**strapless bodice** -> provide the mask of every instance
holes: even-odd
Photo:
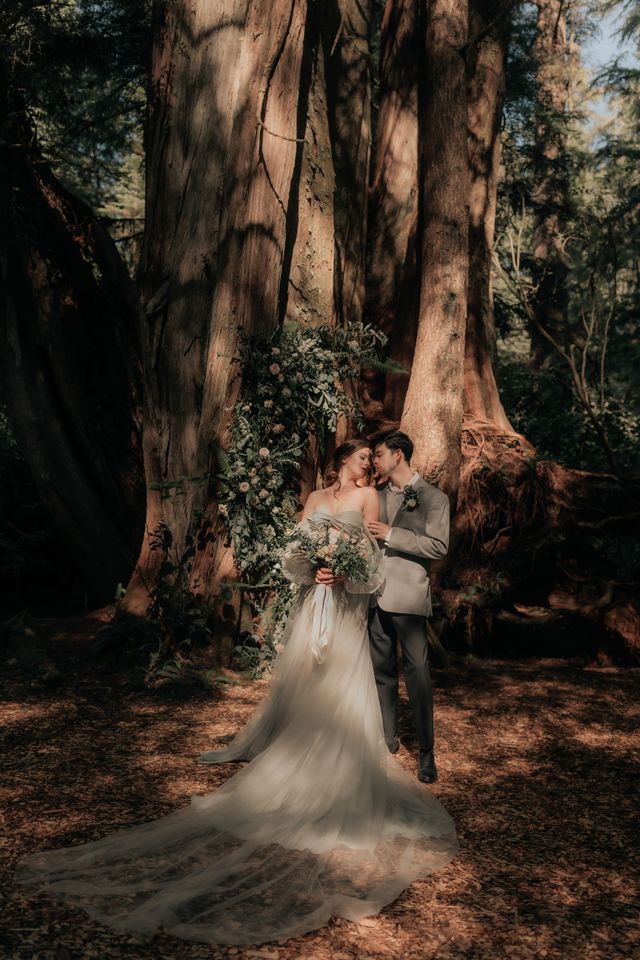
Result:
[[[363,521],[363,515],[361,511],[355,509],[339,511],[337,514],[333,514],[329,511],[322,507],[318,507],[313,512],[310,518],[311,520],[320,515],[338,523],[338,525],[345,524],[352,526],[362,527]]]

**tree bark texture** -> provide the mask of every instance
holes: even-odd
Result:
[[[416,240],[418,198],[418,75],[421,52],[417,4],[411,0],[387,0],[381,26],[379,78],[379,102],[373,180],[371,185],[366,293],[366,318],[385,332],[388,338],[387,355],[410,371],[418,324],[419,285],[417,281]],[[377,416],[383,420],[399,421],[409,380],[401,375],[392,373],[375,378],[381,383],[371,385],[372,398],[378,401]]]
[[[567,275],[570,262],[563,248],[563,233],[568,216],[569,174],[566,164],[566,114],[572,75],[576,65],[575,48],[568,42],[566,12],[563,0],[537,0],[537,34],[534,52],[537,64],[534,157],[535,183],[532,199],[535,223],[532,242],[533,278],[535,287],[534,310],[539,323],[557,339],[564,341],[562,331],[566,324],[567,310]],[[537,370],[546,365],[553,349],[536,324],[531,327],[531,366]]]
[[[372,87],[370,37],[372,26],[373,0],[328,0],[322,7],[321,21],[322,41],[326,70],[328,118],[335,185],[334,194],[334,273],[332,322],[341,326],[362,322],[364,305],[369,172],[371,149],[371,107]],[[343,416],[339,419],[331,448],[325,452],[327,456],[354,431],[350,418]],[[347,383],[343,387],[355,401],[353,384]]]
[[[140,434],[141,378],[136,289],[110,237],[89,208],[61,186],[43,159],[24,105],[5,69],[0,67],[0,202],[3,228],[0,239],[0,373],[7,412],[41,497],[49,508],[91,603],[105,603],[113,598],[118,581],[126,582],[135,563],[144,517],[144,491]]]
[[[495,357],[495,330],[491,281],[491,270],[500,158],[500,131],[505,85],[504,69],[510,33],[510,20],[508,15],[496,18],[496,6],[488,0],[472,0],[469,10],[469,32],[472,39],[477,36],[481,39],[469,47],[468,137],[470,176],[469,215],[469,278],[468,305],[465,346],[464,391],[464,413],[474,418],[494,422],[498,431],[510,431],[511,427],[500,399],[492,364]]]
[[[427,5],[425,20],[425,61],[420,101],[422,210],[419,215],[420,293],[419,324],[413,363],[400,428],[411,436],[415,445],[414,465],[424,477],[450,494],[454,505],[459,479],[463,406],[464,351],[468,280],[468,198],[469,176],[467,149],[467,107],[465,63],[460,51],[467,38],[467,0],[435,0]]]
[[[365,264],[369,171],[371,147],[371,99],[370,38],[373,0],[328,0],[323,7],[322,26],[327,85],[328,113],[335,181],[335,258],[333,311],[336,324],[344,324],[361,321],[363,316],[365,287]]]
[[[169,526],[178,558],[189,548],[195,550],[190,580],[193,588],[211,597],[218,582],[233,570],[214,499],[215,445],[225,446],[232,407],[239,387],[236,363],[239,327],[250,334],[270,332],[287,314],[289,270],[297,228],[299,180],[306,124],[308,91],[301,84],[304,79],[306,3],[284,0],[274,3],[234,0],[185,2],[156,2],[153,14],[153,47],[147,139],[147,218],[140,276],[145,315],[144,346],[146,384],[144,446],[147,482],[162,489],[149,489],[146,532],[136,574],[130,584],[125,606],[138,613],[146,609],[148,584],[153,581],[158,563],[149,538],[161,522]]]
[[[314,5],[309,7],[307,14],[305,55],[302,70],[301,89],[308,89],[308,94],[299,100],[299,128],[304,139],[301,150],[298,201],[291,209],[291,232],[292,238],[290,262],[284,265],[283,279],[288,285],[286,316],[287,320],[314,326],[331,323],[333,314],[335,259],[335,178],[328,115],[325,53],[321,43],[321,27],[317,9]]]

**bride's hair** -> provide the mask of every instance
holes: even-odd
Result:
[[[347,440],[336,448],[333,456],[331,465],[325,470],[323,477],[323,485],[325,488],[331,486],[338,479],[338,475],[344,461],[350,457],[351,455],[364,448],[370,448],[370,443],[364,439],[353,438]]]

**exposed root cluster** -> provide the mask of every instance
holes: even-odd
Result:
[[[463,634],[465,647],[492,646],[492,634],[508,625],[512,636],[522,635],[520,628],[539,628],[534,637],[541,637],[541,628],[550,628],[559,642],[580,647],[580,639],[602,657],[610,656],[635,661],[640,658],[640,607],[637,601],[637,570],[621,576],[620,551],[626,549],[621,537],[636,541],[640,531],[640,491],[623,485],[615,476],[570,469],[557,463],[537,460],[535,450],[522,435],[497,431],[494,423],[466,417],[463,425],[461,481],[450,555],[441,573],[443,599],[450,631]]]

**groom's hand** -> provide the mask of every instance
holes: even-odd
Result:
[[[390,525],[377,521],[372,521],[367,524],[369,532],[377,539],[384,540],[392,529]]]

